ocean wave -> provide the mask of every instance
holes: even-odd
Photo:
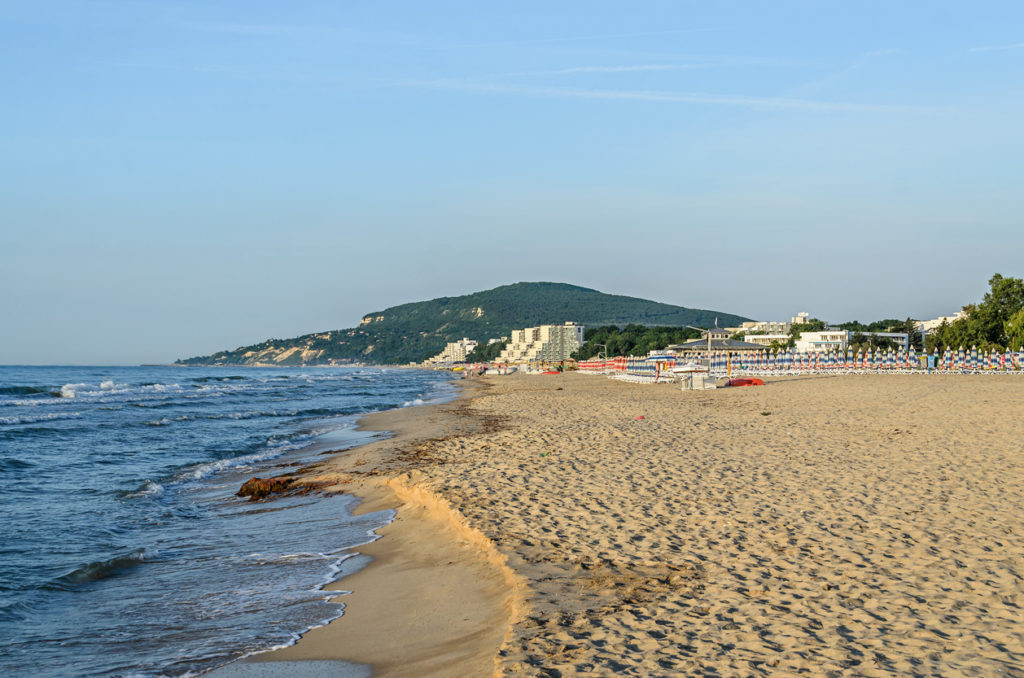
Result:
[[[172,421],[165,417],[160,419],[143,422],[145,426],[165,426],[170,424]]]
[[[401,406],[404,408],[415,406],[419,406],[424,404],[424,402],[421,398],[417,398],[411,401],[407,401]]]
[[[134,491],[126,493],[124,496],[128,498],[147,497],[154,497],[163,495],[165,491],[165,486],[150,480],[147,480],[146,482]]]
[[[192,378],[190,381],[198,383],[219,382],[226,382],[250,379],[249,377],[238,375],[231,375],[227,376],[208,376]]]
[[[19,385],[0,387],[0,395],[25,395],[48,394],[52,392],[55,388],[54,386],[41,386]]]
[[[274,555],[268,555],[260,553],[252,553],[242,557],[242,561],[251,565],[268,565],[308,561],[325,560],[338,560],[338,556],[329,554],[305,552],[301,553]]]
[[[17,470],[34,467],[33,463],[12,457],[0,457],[0,470]]]
[[[48,421],[79,418],[82,414],[78,412],[52,412],[52,413],[28,415],[22,415],[6,416],[0,417],[0,425],[14,425],[35,423],[44,421]]]
[[[178,476],[178,480],[200,480],[211,476],[219,472],[229,469],[249,466],[256,463],[279,456],[288,450],[283,446],[264,450],[257,453],[222,459],[210,462],[201,463]]]
[[[145,561],[145,549],[138,549],[128,553],[115,556],[105,560],[91,562],[81,565],[70,572],[58,578],[55,582],[56,588],[64,588],[85,583],[111,578],[133,569]]]
[[[79,390],[88,388],[90,385],[83,383],[77,383],[73,384],[69,383],[61,387],[57,394],[59,397],[68,398],[75,398],[78,394]]]
[[[58,390],[49,393],[62,398],[91,397],[99,397],[101,402],[106,402],[106,398],[113,396],[122,396],[128,394],[146,395],[155,393],[180,392],[184,389],[177,383],[168,384],[148,382],[144,384],[134,385],[117,383],[112,380],[104,380],[97,386],[86,383],[69,383],[64,385]]]

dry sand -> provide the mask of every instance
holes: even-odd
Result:
[[[776,379],[761,387],[685,393],[664,385],[633,385],[590,375],[568,374],[555,377],[508,376],[481,379],[469,397],[445,406],[417,409],[422,420],[395,439],[336,456],[316,470],[320,476],[375,499],[370,509],[390,500],[411,526],[382,561],[339,583],[367,603],[270,659],[335,658],[373,664],[378,675],[678,676],[683,675],[1024,675],[1024,379],[1016,376],[922,376],[878,375]],[[412,635],[363,633],[363,625],[398,623],[404,605],[387,592],[407,549],[423,568],[406,568],[410,590],[432,590],[438,627],[460,618],[464,593],[474,622],[439,644]],[[413,544],[432,535],[457,550],[464,569],[452,580],[435,579],[451,552],[435,556]],[[420,652],[407,659],[393,655],[410,643]],[[391,540],[390,525],[374,548]]]

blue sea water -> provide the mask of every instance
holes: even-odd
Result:
[[[371,436],[354,430],[357,417],[365,413],[451,398],[454,390],[442,374],[423,371],[356,368],[0,367],[0,675],[53,676],[192,676],[251,653],[294,642],[298,634],[341,615],[343,598],[335,601],[320,588],[344,571],[347,549],[374,539],[372,532],[392,519],[391,511],[352,516],[357,500],[347,495],[305,495],[255,503],[233,496],[245,478],[277,474],[316,460],[324,450],[353,447]]]

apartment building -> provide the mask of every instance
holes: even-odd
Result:
[[[432,358],[428,359],[427,363],[445,363],[464,362],[468,354],[474,350],[478,343],[474,340],[464,338],[456,342],[448,343],[443,351]]]
[[[567,322],[562,325],[544,325],[513,331],[506,347],[496,361],[512,363],[535,361],[564,361],[583,344],[584,327],[573,322]]]

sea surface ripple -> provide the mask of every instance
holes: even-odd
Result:
[[[374,539],[372,531],[392,519],[391,511],[352,516],[356,500],[348,496],[303,496],[251,503],[233,496],[243,480],[254,475],[274,474],[309,461],[326,449],[342,449],[366,442],[372,435],[354,430],[357,416],[370,412],[451,398],[454,390],[443,374],[405,369],[345,368],[0,367],[0,639],[0,676],[192,676],[247,654],[294,642],[300,633],[340,616],[343,606],[321,588],[345,570],[346,549]]]

